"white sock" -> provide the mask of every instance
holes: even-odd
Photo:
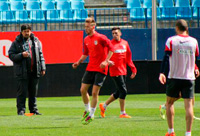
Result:
[[[106,111],[107,104],[105,103],[104,102],[103,106]]]
[[[166,110],[166,105],[164,104],[163,103],[162,108]]]
[[[185,136],[191,136],[191,132],[187,132],[186,131]]]
[[[94,115],[96,108],[91,108],[89,116],[94,117]]]
[[[120,111],[121,116],[122,114],[126,114],[126,112],[124,111]]]
[[[173,131],[174,133],[174,128],[171,128],[173,129],[168,128],[168,132],[170,135]]]
[[[90,104],[88,103],[89,104],[85,104],[85,111],[90,112]]]

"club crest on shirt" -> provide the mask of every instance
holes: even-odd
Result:
[[[126,45],[122,45],[124,49],[126,49]]]
[[[94,45],[97,45],[98,43],[98,41],[96,39],[94,42]]]

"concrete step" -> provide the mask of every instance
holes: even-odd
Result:
[[[85,8],[101,8],[116,7],[126,7],[126,5],[123,0],[85,0]]]
[[[128,15],[129,13],[127,9],[126,8],[122,9],[110,8],[108,9],[100,9],[94,10],[92,9],[88,9],[88,14],[90,15],[94,15],[94,13],[96,10],[96,15],[99,16],[108,16],[123,15]]]
[[[108,3],[102,4],[104,3],[100,4],[85,4],[85,8],[103,8],[114,7],[112,8],[116,7],[121,8],[126,7],[126,4],[124,3],[115,3],[111,4],[113,3],[106,4]]]

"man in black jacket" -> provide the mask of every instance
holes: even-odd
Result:
[[[30,113],[32,113],[36,115],[41,115],[38,110],[37,107],[36,101],[36,97],[38,89],[38,85],[39,79],[40,76],[44,76],[45,74],[46,67],[45,66],[45,62],[42,51],[41,43],[38,38],[34,36],[34,35],[31,31],[31,26],[27,25],[22,25],[21,27],[21,31],[20,35],[17,36],[15,40],[12,44],[8,52],[9,53],[9,57],[13,62],[14,66],[14,70],[15,76],[17,80],[17,111],[18,115],[24,115],[25,113],[25,106],[27,93],[28,91],[29,103],[29,107]]]

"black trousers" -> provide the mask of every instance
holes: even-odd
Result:
[[[38,110],[37,107],[36,101],[36,97],[38,90],[38,88],[39,78],[37,78],[33,76],[30,73],[27,79],[18,79],[17,82],[18,87],[17,90],[17,111],[18,113],[23,110],[25,112],[26,107],[25,103],[26,105],[26,97],[28,92],[28,96],[29,100],[28,98],[29,101],[28,102],[30,113],[33,113]]]
[[[125,84],[126,80],[126,76],[124,75],[119,75],[121,76],[112,77],[113,80],[115,84],[116,88],[116,90],[113,94],[114,98],[117,99],[117,98],[124,99],[126,98],[127,93],[126,82]]]

